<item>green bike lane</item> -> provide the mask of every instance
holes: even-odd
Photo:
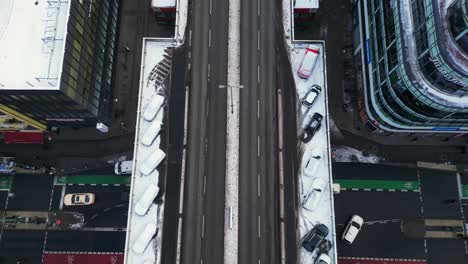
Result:
[[[366,190],[389,191],[397,191],[420,192],[420,184],[418,178],[418,172],[417,168],[401,167],[378,164],[352,163],[333,163],[333,168],[332,168],[334,183],[339,183],[342,190]]]
[[[342,190],[349,190],[347,189],[356,190],[375,190],[384,191],[382,190],[391,191],[409,191],[420,192],[420,186],[419,182],[415,181],[409,181],[387,180],[358,180],[360,179],[353,180],[339,179],[335,179],[333,183],[339,183]]]
[[[90,174],[88,175],[78,175],[58,176],[55,178],[54,185],[105,185],[103,186],[109,185],[113,185],[117,186],[124,185],[130,185],[131,179],[130,175],[121,176],[119,175],[96,175]]]
[[[9,191],[11,187],[13,179],[13,176],[9,175],[1,175],[0,173],[0,191]]]

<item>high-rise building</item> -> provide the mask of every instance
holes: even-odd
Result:
[[[367,127],[377,132],[426,132],[443,133],[447,132],[462,133],[468,130],[468,55],[466,47],[467,33],[466,9],[468,0],[447,1],[429,0],[356,0],[354,9],[353,20],[354,53],[362,95],[359,106],[361,119],[365,122]]]
[[[109,123],[111,116],[112,92],[112,75],[117,36],[119,0],[59,0],[25,1],[1,0],[0,7],[0,110],[6,120],[22,121],[27,126],[42,130],[54,126],[94,126],[98,123]],[[8,123],[4,123],[1,127],[7,127]]]

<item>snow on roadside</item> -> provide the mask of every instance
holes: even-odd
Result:
[[[176,7],[177,8],[176,23],[174,37],[179,47],[184,41],[185,39],[185,31],[187,23],[188,9],[188,0],[177,0]]]

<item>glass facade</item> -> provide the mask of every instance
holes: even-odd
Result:
[[[118,16],[119,1],[109,0],[71,0],[70,12],[68,20],[66,40],[61,79],[60,80],[59,90],[30,90],[26,91],[16,90],[0,90],[0,103],[15,109],[24,114],[42,121],[46,121],[49,125],[60,124],[69,124],[85,126],[92,126],[98,122],[109,123],[111,116],[112,90],[111,84],[115,50],[117,38]]]
[[[448,10],[448,17],[450,32],[452,36],[455,41],[465,54],[468,54],[468,12],[467,14],[468,6],[468,0],[455,0],[451,5]]]
[[[420,72],[414,72],[414,67],[409,65],[407,44],[405,40],[402,15],[401,1],[369,0],[360,0],[355,7],[355,16],[359,17],[359,23],[355,23],[355,54],[362,62],[358,68],[363,74],[365,102],[370,121],[373,127],[385,130],[400,131],[425,131],[430,130],[453,131],[464,129],[468,129],[468,110],[433,99],[418,80],[415,75],[422,75],[425,81],[434,89],[442,93],[460,97],[468,95],[467,78],[467,73],[451,64],[451,60],[440,49],[437,30],[439,30],[434,9],[437,2],[430,0],[408,0],[411,4],[410,9],[411,17],[414,29],[413,37],[416,48],[415,60]]]

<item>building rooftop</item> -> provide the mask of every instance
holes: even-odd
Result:
[[[152,0],[152,6],[157,7],[175,7],[176,5],[176,0]]]
[[[2,0],[0,3],[0,70],[2,73],[0,76],[0,89],[58,89],[58,81],[60,78],[62,64],[63,60],[66,29],[70,4],[69,1],[25,0],[18,1],[10,0]]]
[[[294,8],[312,9],[318,9],[319,7],[319,0],[296,0],[295,3]]]

